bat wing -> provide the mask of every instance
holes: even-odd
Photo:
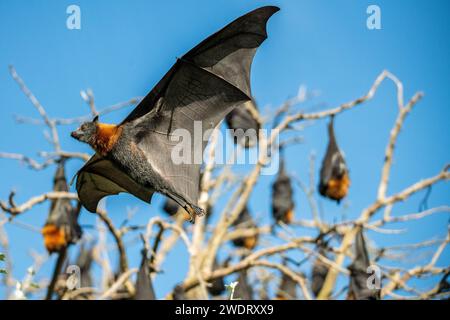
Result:
[[[267,38],[266,25],[269,18],[279,9],[275,7],[261,7],[237,19],[224,28],[203,41],[178,60],[164,77],[123,122],[122,124],[133,122],[138,129],[136,137],[137,145],[145,154],[152,168],[168,181],[174,189],[192,203],[197,203],[199,177],[203,154],[211,132],[222,120],[234,107],[250,99],[250,68],[255,53],[260,44]],[[178,161],[174,161],[172,155],[177,154],[180,141],[186,147]]]
[[[79,170],[76,186],[79,198],[84,207],[91,212],[96,212],[98,203],[104,196],[113,195],[123,192],[127,192],[146,202],[150,203],[152,195],[154,191],[138,184],[111,161],[96,154]]]

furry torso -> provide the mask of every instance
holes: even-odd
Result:
[[[138,183],[146,187],[151,187],[156,191],[165,194],[172,191],[168,182],[155,171],[146,157],[137,144],[135,139],[136,135],[136,129],[133,128],[133,124],[125,124],[123,128],[120,136],[108,154],[108,157],[116,164],[120,166],[123,170],[125,172]]]

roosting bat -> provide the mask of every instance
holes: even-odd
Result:
[[[284,159],[281,159],[280,167],[278,175],[275,182],[272,186],[272,214],[274,218],[277,222],[281,221],[287,224],[291,223],[294,217],[294,212],[293,191],[290,178],[287,174],[285,168]]]
[[[82,231],[77,221],[78,220],[79,208],[73,207],[69,199],[56,199],[52,201],[48,217],[42,231],[45,247],[49,253],[55,252],[59,252],[64,249],[70,244],[74,243],[80,239]],[[57,192],[68,192],[68,187],[65,175],[64,162],[62,159],[58,164],[53,183],[53,190]]]
[[[252,228],[256,228],[257,226],[249,212],[247,207],[245,207],[241,212],[236,220],[234,221],[233,226],[239,227]],[[258,239],[258,235],[256,234],[252,236],[240,237],[233,240],[233,244],[237,247],[244,247],[251,250],[257,245]]]
[[[79,254],[78,256],[75,264],[80,268],[80,286],[84,288],[91,287],[93,286],[93,284],[91,272],[91,268],[93,260],[93,248],[86,248],[83,244],[80,248]]]
[[[329,266],[322,261],[318,258],[314,262],[311,275],[311,290],[316,298],[319,294],[322,288],[329,270]],[[326,257],[326,253],[324,249],[320,247],[319,252],[319,254]]]
[[[328,129],[329,141],[325,157],[323,160],[320,174],[319,191],[321,195],[337,201],[338,203],[347,195],[350,184],[348,169],[344,158],[337,144],[334,132],[334,118],[332,117],[330,122],[328,125]]]
[[[192,222],[196,215],[203,215],[204,211],[197,206],[200,165],[191,159],[203,159],[194,155],[202,154],[211,132],[232,109],[251,99],[250,80],[250,69],[254,54],[261,43],[267,38],[266,25],[268,19],[280,8],[269,6],[257,9],[239,18],[205,40],[178,59],[165,76],[126,118],[118,125],[105,124],[99,123],[97,117],[91,122],[83,123],[77,131],[72,132],[72,137],[90,145],[97,152],[81,169],[77,174],[77,189],[80,200],[87,210],[95,212],[100,199],[106,196],[126,192],[130,193],[142,200],[149,203],[154,192],[162,193],[172,199],[188,212]],[[176,129],[182,129],[190,134],[190,140],[194,137],[194,122],[200,123],[204,138],[203,141],[192,141],[193,148],[184,151],[190,155],[188,163],[175,163],[172,158],[172,152],[180,139],[187,139]]]
[[[255,119],[247,108],[234,108],[225,118],[228,128],[234,130],[233,134],[234,142],[239,144],[246,148],[252,147],[256,145],[258,138],[258,132],[260,128],[259,123]],[[257,108],[255,103],[253,100],[246,103],[252,103],[255,108]]]
[[[213,296],[218,296],[224,292],[226,288],[225,287],[224,279],[222,276],[211,281],[210,286],[207,287],[209,293]],[[219,269],[221,267],[218,263],[216,259],[215,258],[213,265],[213,270]],[[227,264],[226,262],[225,265]]]
[[[290,277],[283,273],[282,277],[281,282],[276,295],[276,299],[281,300],[296,300],[297,298],[297,283]]]
[[[368,288],[368,279],[371,275],[367,269],[370,265],[370,261],[366,246],[364,237],[362,229],[360,229],[356,236],[355,243],[355,255],[354,259],[352,263],[348,268],[350,272],[350,280],[348,293],[347,300],[372,300],[380,298],[380,290],[376,288]]]
[[[142,250],[142,259],[135,286],[136,288],[136,292],[134,298],[136,300],[155,300],[156,298],[151,280],[149,261],[147,257],[146,250]]]
[[[248,282],[247,270],[243,270],[239,271],[239,275],[236,281],[238,282],[237,286],[236,286],[234,294],[234,298],[245,300],[252,300],[253,298],[253,290],[249,283]]]

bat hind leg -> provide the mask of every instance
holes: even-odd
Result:
[[[187,213],[188,211],[189,217],[189,222],[191,223],[195,223],[195,217],[198,216],[200,217],[205,215],[205,211],[201,208],[197,206],[189,204],[187,204],[182,208],[184,208]]]
[[[184,198],[178,195],[174,194],[168,194],[170,198],[171,198],[181,206],[189,215],[189,222],[191,223],[195,223],[195,217],[198,216],[200,217],[205,215],[205,210],[195,205],[191,204],[185,200],[184,199]]]

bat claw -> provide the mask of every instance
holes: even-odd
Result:
[[[197,216],[200,217],[205,215],[205,210],[197,206],[193,205],[190,205],[185,208],[189,215],[189,222],[191,223],[195,223],[195,219]]]
[[[195,216],[197,216],[201,217],[205,215],[205,210],[197,206],[192,205],[192,208],[194,212]]]

